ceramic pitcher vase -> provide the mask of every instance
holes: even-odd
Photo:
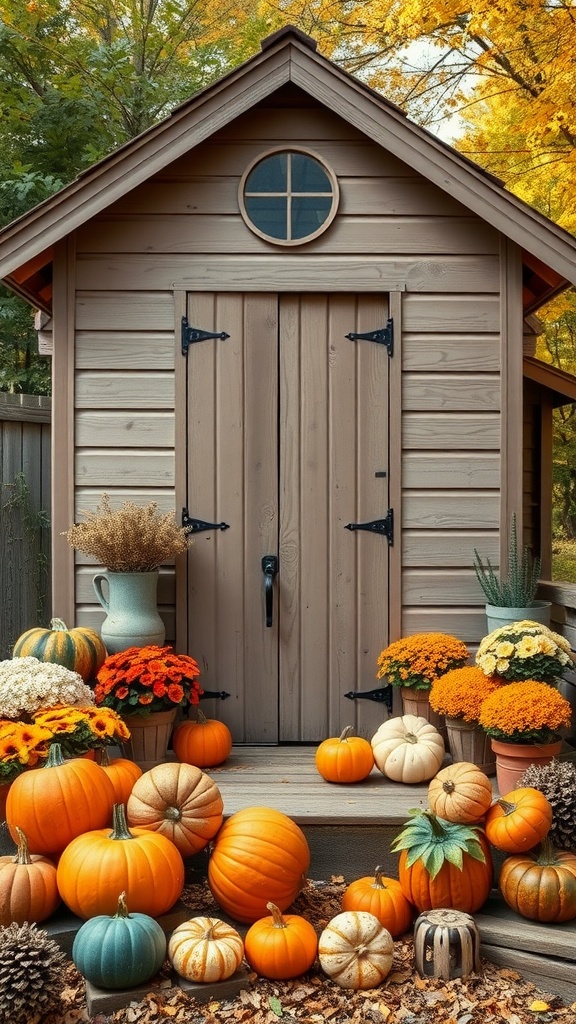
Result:
[[[141,647],[149,644],[163,645],[165,637],[165,627],[157,609],[157,595],[158,571],[146,572],[112,572],[108,571],[104,574],[97,574],[93,579],[93,585],[98,600],[107,613],[101,628],[101,636],[109,654],[117,653],[133,646]]]

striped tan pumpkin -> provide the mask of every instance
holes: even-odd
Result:
[[[106,649],[98,633],[88,627],[77,627],[69,629],[61,619],[53,618],[50,622],[50,628],[35,627],[28,630],[19,637],[13,649],[13,657],[34,657],[41,661],[58,664],[76,672],[87,682],[95,677],[106,657]]]

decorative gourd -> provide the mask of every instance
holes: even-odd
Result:
[[[116,758],[110,759],[106,747],[103,747],[101,754],[100,766],[106,773],[114,789],[114,803],[126,804],[136,781],[143,773],[141,768],[132,760],[125,758]]]
[[[472,916],[463,912],[447,909],[436,909],[420,914],[414,925],[414,957],[416,970],[423,977],[433,977],[448,980],[467,977],[473,972],[481,972],[480,951],[480,938],[478,928]]]
[[[225,821],[214,841],[212,853],[208,863],[208,882],[213,895],[221,907],[237,921],[251,923],[266,915],[268,901],[273,902],[282,912],[291,904],[302,887],[310,861],[310,853],[307,841],[300,827],[283,813],[266,807],[249,807],[234,813]]]
[[[323,971],[341,987],[349,989],[365,989],[377,987],[390,972],[393,960],[393,940],[391,935],[373,914],[359,911],[348,911],[335,916],[321,933],[318,946],[319,961]]]
[[[445,746],[441,735],[426,719],[412,715],[405,715],[397,718],[390,718],[381,725],[371,741],[375,763],[383,774],[394,781],[411,784],[420,783],[429,779],[437,773],[441,767],[445,753]]]
[[[199,708],[197,712],[198,717],[197,721],[184,721],[175,728],[172,737],[172,747],[179,761],[201,768],[215,766],[225,761],[230,754],[232,747],[232,735],[226,724],[216,719],[208,719]]]
[[[542,842],[541,849],[511,856],[504,861],[500,872],[499,885],[504,901],[516,912],[528,919],[545,923],[560,923],[576,919],[576,854],[566,850],[555,849],[546,837]]]
[[[13,649],[13,657],[34,657],[40,661],[58,664],[78,673],[87,682],[95,677],[106,657],[106,649],[99,634],[89,627],[75,627],[69,629],[61,619],[53,618],[50,622],[50,628],[34,627],[21,634]]]
[[[350,883],[342,896],[342,909],[346,911],[362,911],[370,913],[377,917],[381,924],[395,937],[403,934],[410,928],[413,916],[413,907],[407,899],[398,880],[384,876],[382,867],[376,867],[374,876],[364,876]]]
[[[337,783],[353,783],[361,781],[368,777],[374,765],[374,758],[371,745],[366,739],[354,735],[352,726],[347,726],[339,737],[328,738],[321,742],[315,753],[315,764],[320,775],[327,781]]]
[[[170,840],[152,831],[141,829],[128,830],[123,805],[114,805],[113,828],[91,831],[77,837],[66,847],[59,860],[57,872],[58,887],[65,904],[78,916],[86,919],[99,915],[112,915],[117,908],[118,894],[125,891],[131,911],[156,917],[170,909],[182,893],[184,879],[184,865],[181,855]]]
[[[167,946],[166,936],[157,921],[149,915],[137,913],[128,913],[126,893],[122,892],[118,898],[117,909],[114,915],[98,915],[85,922],[76,933],[72,948],[72,959],[79,973],[94,985],[111,990],[130,988],[148,981],[157,974],[165,959]]]
[[[188,980],[199,983],[212,983],[224,980],[230,977],[238,970],[244,956],[244,945],[240,934],[230,925],[217,918],[199,916],[184,922],[175,928],[168,943],[168,957],[177,973]]]
[[[87,758],[63,759],[59,744],[53,743],[44,766],[31,771],[25,771],[15,778],[8,793],[6,808],[6,817],[13,840],[17,842],[16,826],[20,827],[26,836],[30,852],[47,855],[60,853],[71,840],[85,832],[102,827],[111,819],[114,793],[112,783],[99,765]]]
[[[540,790],[529,787],[524,787],[512,791],[495,802],[487,813],[484,826],[487,838],[494,847],[507,853],[519,853],[532,849],[546,836],[551,827],[553,812],[551,804]]]
[[[223,822],[223,801],[219,790],[214,781],[199,768],[185,763],[168,762],[159,764],[143,774],[135,781],[127,805],[127,819],[129,824],[161,834],[173,842],[183,857],[191,856],[204,848],[217,832]]]
[[[272,916],[261,918],[251,925],[245,936],[245,954],[251,968],[259,975],[275,980],[282,980],[294,978],[306,972],[312,966],[317,954],[318,940],[314,927],[303,917],[295,914],[283,915],[275,904],[269,902],[266,906]]]
[[[491,781],[483,771],[471,762],[456,762],[441,769],[431,781],[428,790],[428,801],[431,810],[440,817],[456,823],[472,823],[479,822],[487,812],[492,802],[493,797]]]
[[[492,885],[493,871],[490,847],[482,831],[469,825],[448,822],[428,811],[417,810],[391,846],[394,851],[402,850],[399,865],[399,880],[406,898],[421,912],[437,908],[455,909],[471,914],[480,908],[488,897]]]
[[[42,922],[51,916],[60,904],[60,895],[58,891],[56,877],[56,865],[49,859],[40,855],[30,855],[25,834],[16,825],[15,830],[19,839],[16,856],[8,855],[0,857],[0,926],[5,927],[12,923],[21,924],[25,922]]]

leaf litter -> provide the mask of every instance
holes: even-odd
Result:
[[[408,933],[395,941],[393,970],[378,988],[365,991],[343,990],[324,975],[317,963],[308,973],[296,979],[282,982],[266,980],[252,973],[248,975],[250,986],[232,999],[200,1002],[179,988],[167,961],[154,981],[146,997],[108,1015],[88,1016],[84,981],[71,963],[66,969],[60,1007],[31,1024],[218,1024],[321,1024],[326,1020],[334,1024],[576,1024],[576,1002],[569,1006],[556,996],[540,989],[513,970],[482,960],[482,971],[466,978],[448,981],[420,977],[414,970],[412,935]],[[308,882],[289,911],[309,918],[319,934],[333,916],[341,912],[341,900],[346,884],[342,876],[334,876],[327,882]],[[182,900],[191,915],[224,916],[212,896],[205,880],[185,885]]]

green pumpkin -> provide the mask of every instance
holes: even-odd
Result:
[[[148,915],[140,913],[129,914],[124,894],[119,896],[117,913],[112,916],[100,915],[86,921],[77,932],[72,946],[72,959],[79,973],[94,985],[106,989],[121,989],[133,987],[149,980],[158,972],[166,956],[167,942],[165,934],[156,920]]]

